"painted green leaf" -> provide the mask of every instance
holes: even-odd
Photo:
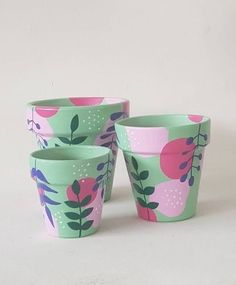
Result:
[[[73,208],[78,208],[79,207],[79,203],[75,201],[65,201],[65,203],[68,207]]]
[[[73,191],[76,195],[79,195],[80,191],[80,185],[78,181],[76,180],[75,180],[72,185],[72,189]]]
[[[70,219],[73,220],[78,220],[80,218],[79,214],[72,212],[66,212],[65,215],[66,216]]]
[[[58,137],[59,140],[65,144],[70,144],[71,143],[69,139],[65,137]]]
[[[73,139],[72,139],[71,143],[74,145],[80,144],[81,143],[87,139],[87,137],[85,136],[80,136],[82,137],[77,137]]]
[[[140,205],[145,208],[147,207],[147,204],[146,203],[142,198],[138,197],[137,199]]]
[[[156,209],[158,207],[159,203],[155,202],[151,202],[147,204],[147,207],[151,209]]]
[[[83,207],[87,205],[91,200],[92,196],[91,195],[87,195],[80,203],[80,206]]]
[[[137,171],[138,169],[138,163],[136,159],[134,159],[136,158],[132,156],[132,164],[135,170]]]
[[[136,180],[139,181],[140,180],[139,175],[135,174],[137,173],[131,172],[131,176]]]
[[[146,180],[148,178],[149,174],[150,173],[146,170],[145,170],[141,172],[140,175],[139,174],[141,180]]]
[[[79,230],[80,228],[80,224],[76,222],[69,222],[68,225],[71,229],[75,230]]]
[[[140,194],[144,194],[143,190],[138,184],[134,183],[133,182],[133,186],[136,191]]]
[[[146,195],[150,195],[154,193],[155,189],[156,188],[149,186],[151,187],[145,187],[144,190],[144,194]]]
[[[78,127],[79,125],[79,119],[78,115],[76,115],[72,118],[71,123],[71,125],[70,126],[72,134]]]
[[[84,218],[88,216],[93,210],[92,206],[91,208],[88,208],[83,211],[80,216],[80,218]]]
[[[87,230],[92,226],[93,222],[93,220],[89,220],[85,222],[81,227],[82,230]]]

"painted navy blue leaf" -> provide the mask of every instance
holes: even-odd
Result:
[[[105,134],[100,136],[101,139],[105,139],[111,136],[113,134],[109,133],[111,134]]]
[[[189,180],[189,186],[193,186],[194,182],[194,176],[191,176]]]
[[[43,173],[38,169],[36,172],[36,177],[40,180],[44,182],[49,183]]]
[[[46,205],[45,207],[45,211],[49,220],[53,227],[55,227],[54,224],[52,215],[50,210]]]
[[[108,128],[107,127],[107,132],[111,132],[115,131],[115,129],[114,125],[112,126]]]
[[[104,168],[105,164],[103,163],[101,163],[97,165],[97,170],[100,171]]]
[[[95,192],[98,190],[99,186],[99,184],[97,183],[93,186],[92,190]]]
[[[194,138],[193,137],[189,137],[188,139],[187,137],[186,144],[188,145],[192,144],[194,140]]]
[[[100,146],[109,147],[111,144],[111,142],[108,142],[103,144]]]
[[[44,190],[45,191],[54,193],[58,193],[58,192],[52,189],[48,186],[43,183],[39,183],[41,182],[37,183],[37,187]]]
[[[35,125],[38,130],[40,129],[40,126],[37,122]]]
[[[124,112],[115,112],[117,113],[113,113],[110,117],[111,120],[114,121],[120,118],[124,115]]]
[[[183,162],[179,165],[179,169],[183,169],[187,167],[188,162],[186,161]]]
[[[54,205],[58,205],[61,203],[52,200],[48,197],[46,195],[42,195],[43,201],[47,204]]]
[[[32,168],[31,171],[31,177],[33,178],[37,176],[37,170],[34,168]]]
[[[43,141],[45,146],[48,146],[48,144],[47,140],[44,139]]]
[[[97,182],[103,179],[104,175],[99,175],[96,179]]]
[[[180,179],[181,182],[185,182],[187,178],[188,174],[185,174],[181,176]]]

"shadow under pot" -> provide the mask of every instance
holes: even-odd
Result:
[[[78,146],[72,147],[51,148],[37,151],[32,153],[30,157],[30,169],[32,178],[35,180],[38,191],[39,197],[47,232],[52,236],[69,238],[82,237],[92,234],[97,230],[100,225],[104,198],[104,194],[107,184],[106,176],[101,178],[101,171],[98,170],[99,166],[106,163],[111,152],[108,148],[97,146]]]
[[[210,118],[199,115],[156,115],[152,116],[135,117],[119,121],[115,126],[119,146],[123,151],[139,217],[149,221],[160,221],[165,222],[182,220],[187,219],[195,215],[205,147],[206,147],[210,139]]]
[[[32,132],[35,136],[38,144],[41,149],[52,147],[87,145],[95,145],[107,147],[111,150],[111,154],[107,163],[102,170],[107,174],[108,186],[105,195],[105,201],[109,200],[111,196],[117,153],[117,148],[116,135],[114,127],[114,123],[129,116],[129,101],[121,98],[103,97],[72,97],[67,98],[44,100],[32,102],[27,105],[27,124],[28,130]]]

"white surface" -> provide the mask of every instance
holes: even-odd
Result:
[[[172,0],[160,1],[111,1],[64,1],[0,0],[0,60],[1,136],[0,143],[1,149],[0,284],[41,284],[80,284],[84,285],[127,284],[236,285],[236,203],[235,178],[236,113],[236,83],[235,77],[236,67],[236,2],[231,0],[178,1]],[[150,223],[137,219],[135,209],[123,160],[120,156],[116,173],[113,200],[105,205],[102,226],[98,233],[88,238],[73,240],[53,239],[45,235],[35,186],[29,177],[28,154],[35,149],[34,138],[26,132],[24,122],[24,109],[27,101],[51,97],[76,96],[117,96],[130,98],[132,114],[177,113],[202,113],[212,117],[212,141],[206,152],[204,173],[202,179],[197,216],[187,221],[175,223]]]

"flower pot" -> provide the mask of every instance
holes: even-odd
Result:
[[[139,217],[146,220],[153,221],[161,221],[165,222],[183,220],[191,217],[195,214],[196,210],[199,186],[205,147],[209,144],[210,134],[210,119],[204,116],[196,115],[158,115],[152,116],[135,117],[119,121],[115,126],[117,134],[119,146],[123,151],[133,191]]]
[[[106,174],[104,172],[102,166],[107,165],[111,155],[111,151],[107,148],[98,146],[73,146],[70,148],[66,147],[54,148],[50,148],[33,152],[30,157],[30,162],[31,176],[36,182],[44,218],[47,231],[52,236],[69,238],[82,237],[92,234],[97,230],[100,224],[104,197],[104,192],[107,186]]]
[[[46,100],[36,101],[28,104],[27,109],[27,126],[30,131],[34,133],[39,146],[42,149],[52,147],[83,145],[95,145],[104,146],[110,148],[112,152],[111,159],[108,166],[109,171],[108,186],[105,195],[105,201],[110,199],[117,153],[117,149],[116,134],[114,128],[114,123],[123,118],[128,117],[129,113],[129,100],[118,98],[92,97],[75,97],[73,98],[67,98]]]

